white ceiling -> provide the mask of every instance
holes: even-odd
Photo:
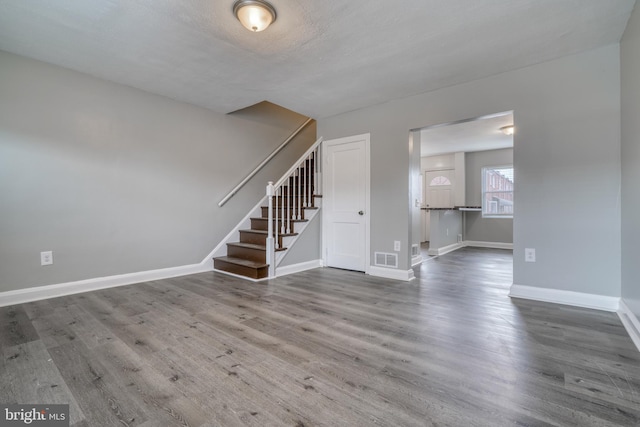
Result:
[[[264,32],[252,33],[243,28],[231,13],[234,0],[0,0],[0,49],[37,59],[225,113],[267,100],[316,119],[538,63],[576,52],[619,42],[635,0],[404,0],[398,3],[381,0],[270,0],[279,13],[276,22]]]
[[[513,147],[513,136],[507,135],[500,131],[501,127],[514,124],[513,114],[510,112],[502,114],[497,114],[493,116],[465,121],[460,123],[439,125],[420,130],[421,152],[422,157],[455,152],[471,152]]]

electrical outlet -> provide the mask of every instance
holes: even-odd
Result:
[[[536,262],[536,256],[535,249],[533,248],[525,248],[525,262]]]
[[[400,251],[401,249],[401,242],[399,241],[394,241],[394,251]]]
[[[53,263],[53,255],[52,251],[44,251],[40,253],[41,257],[41,266],[50,265],[54,264]]]

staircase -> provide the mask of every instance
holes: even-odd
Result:
[[[214,257],[214,269],[257,280],[275,276],[275,266],[283,257],[311,217],[318,209],[317,200],[322,197],[319,193],[320,181],[318,174],[319,139],[277,184],[269,183],[264,203],[250,219],[250,228],[238,229],[239,241],[226,242],[226,256]]]

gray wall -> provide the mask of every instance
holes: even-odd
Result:
[[[302,234],[301,233],[295,243],[285,255],[279,267],[289,266],[297,264],[321,259],[321,211],[310,220]]]
[[[429,210],[431,228],[430,232],[429,251],[443,248],[457,243],[458,235],[462,233],[462,212],[453,210]]]
[[[513,110],[517,132],[514,139],[514,166],[517,172],[516,201],[514,227],[514,284],[613,296],[620,296],[620,54],[616,44],[467,83],[319,120],[319,134],[328,139],[371,132],[372,237],[371,251],[393,252],[393,240],[402,240],[399,268],[409,268],[408,238],[407,231],[411,226],[407,198],[409,194],[409,165],[408,130],[504,111]],[[524,263],[524,247],[537,249],[537,263]]]
[[[513,164],[513,148],[492,150],[465,153],[466,187],[466,206],[482,206],[482,168],[485,167],[509,165]],[[513,219],[507,218],[483,218],[481,212],[466,212],[465,240],[487,242],[513,243]]]
[[[266,102],[228,116],[8,53],[0,52],[0,291],[200,263],[209,253],[264,194],[266,181],[278,179],[316,138],[315,125],[311,126],[224,207],[218,209],[217,202],[304,121],[305,117]],[[54,266],[40,267],[39,252],[54,250]]]
[[[621,47],[622,139],[622,294],[623,301],[632,310],[636,317],[640,319],[640,253],[639,241],[640,243],[640,11],[637,4],[622,39]]]

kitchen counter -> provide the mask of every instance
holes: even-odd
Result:
[[[444,210],[449,210],[470,211],[481,211],[482,208],[478,206],[457,206],[453,207],[434,208],[426,207],[422,207],[421,210],[431,211]]]

